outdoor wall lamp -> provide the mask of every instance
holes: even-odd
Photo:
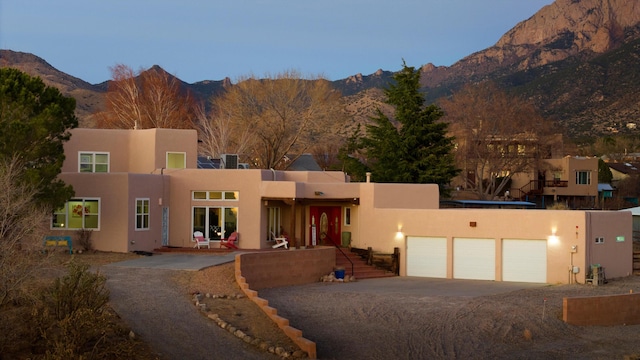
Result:
[[[556,234],[556,229],[552,229],[552,233],[548,238],[548,240],[549,244],[554,245],[558,244],[559,242],[559,238]]]
[[[400,239],[404,238],[403,228],[402,225],[398,225],[398,229],[396,233],[396,239],[400,240]]]

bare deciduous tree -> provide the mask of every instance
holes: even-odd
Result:
[[[468,85],[450,98],[440,102],[446,114],[444,120],[451,124],[450,129],[456,139],[456,161],[462,172],[461,178],[466,188],[474,191],[480,199],[493,199],[506,190],[512,176],[537,166],[541,159],[550,157],[554,147],[561,143],[557,136],[553,136],[549,124],[536,111],[532,105],[516,97],[509,96],[492,83],[484,83],[476,85]]]
[[[178,79],[157,68],[152,68],[137,74],[127,66],[119,64],[111,68],[113,80],[109,83],[109,88],[106,95],[106,110],[98,115],[98,127],[105,128],[122,128],[127,129],[140,128],[191,128],[194,120],[194,102],[190,94],[182,90]]]
[[[223,107],[219,107],[212,110],[207,114],[203,106],[197,108],[196,122],[196,126],[200,134],[200,152],[205,155],[217,158],[220,154],[229,153],[246,154],[250,139],[251,129],[247,127],[241,128],[238,123],[234,122],[230,110]]]
[[[0,306],[12,300],[20,291],[23,284],[40,268],[39,264],[46,260],[37,250],[41,250],[43,236],[45,231],[42,225],[46,224],[51,212],[41,205],[36,205],[35,200],[37,189],[20,181],[24,167],[17,158],[0,160],[0,185],[3,189],[0,193]]]
[[[246,161],[259,168],[286,169],[296,158],[312,149],[316,144],[326,141],[343,124],[344,116],[340,93],[332,88],[329,82],[323,78],[303,79],[298,72],[288,71],[265,79],[245,78],[228,88],[226,92],[213,100],[213,120],[208,124],[212,132],[203,135],[208,138],[218,133],[220,139],[203,139],[203,143],[210,143],[212,151],[228,153],[237,153]]]

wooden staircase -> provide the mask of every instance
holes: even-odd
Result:
[[[352,252],[347,248],[341,248],[345,255],[340,250],[336,249],[336,267],[341,267],[345,269],[345,276],[352,276],[351,270],[352,268],[351,262],[344,256],[346,255],[353,263],[353,270],[356,280],[373,278],[392,277],[396,275],[391,272],[367,264],[366,260],[357,254]]]

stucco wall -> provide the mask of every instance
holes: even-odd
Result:
[[[586,242],[587,247],[586,252],[586,259],[588,267],[593,264],[599,264],[605,268],[605,277],[612,278],[627,276],[632,273],[633,261],[632,217],[630,212],[620,212],[594,211],[592,212],[586,212],[586,223],[587,227]],[[595,238],[602,238],[604,241],[600,243],[596,243]]]
[[[242,275],[251,289],[256,290],[282,286],[299,285],[318,282],[320,277],[332,271],[335,265],[335,248],[318,247],[313,249],[294,250],[288,251],[283,250],[255,253],[249,253],[236,257],[236,267],[240,269]]]
[[[261,170],[226,170],[204,169],[185,169],[171,172],[170,189],[171,202],[170,225],[170,246],[192,247],[192,214],[194,206],[205,206],[214,207],[218,206],[233,207],[238,207],[239,246],[244,249],[259,249],[267,244],[261,244],[260,239],[265,237],[266,226],[263,221],[262,217],[266,209],[261,199],[259,182],[260,183]],[[192,191],[239,191],[239,201],[218,201],[192,200]]]
[[[110,156],[110,172],[125,172],[129,171],[129,141],[131,132],[126,130],[106,129],[97,130],[97,129],[77,128],[70,131],[72,136],[64,145],[65,153],[66,157],[62,169],[62,173],[77,173],[79,169],[78,165],[79,161],[78,156],[78,152],[84,151],[89,152],[109,152]]]
[[[100,198],[100,228],[93,231],[91,239],[94,249],[102,251],[125,252],[136,250],[150,251],[161,246],[160,238],[161,230],[161,210],[157,203],[162,193],[162,177],[156,175],[144,174],[112,173],[108,174],[74,173],[60,174],[61,179],[68,183],[72,183],[75,191],[75,198]],[[135,198],[150,198],[150,230],[135,231]],[[55,235],[64,230],[52,229],[51,234]]]
[[[454,238],[481,238],[494,239],[496,246],[496,280],[502,280],[502,271],[501,264],[503,239],[522,239],[545,240],[554,234],[558,241],[547,241],[547,283],[585,282],[587,266],[587,213],[590,213],[589,224],[609,237],[624,236],[630,239],[631,229],[631,218],[614,212],[597,212],[545,210],[456,209],[425,210],[381,209],[371,208],[367,198],[361,204],[358,217],[363,223],[357,236],[352,238],[352,246],[360,248],[372,247],[375,251],[392,252],[394,247],[401,248],[401,275],[406,275],[406,236],[424,236],[443,237],[447,239],[449,256],[447,274],[450,279],[453,275],[452,253]],[[616,243],[614,239],[611,244],[591,251],[591,259],[600,261],[601,265],[612,270],[606,270],[608,277],[626,276],[632,269],[630,246],[632,242]],[[574,276],[568,270],[575,265],[581,270]],[[571,245],[577,245],[577,252],[571,253]]]

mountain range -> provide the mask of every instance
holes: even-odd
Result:
[[[466,84],[492,80],[506,91],[526,98],[533,102],[541,113],[564,127],[568,136],[573,139],[589,141],[598,136],[619,133],[640,134],[640,3],[636,0],[556,0],[508,31],[493,46],[470,55],[449,66],[435,66],[429,63],[420,67],[422,88],[428,103],[437,103],[440,98],[449,96]],[[103,108],[108,81],[98,84],[91,84],[55,69],[44,60],[32,54],[0,49],[0,67],[15,67],[33,76],[40,76],[47,85],[58,87],[64,95],[75,97],[81,126],[93,127],[92,115]],[[334,87],[341,91],[346,98],[348,111],[357,123],[366,122],[377,106],[385,108],[382,89],[392,81],[393,72],[380,70],[370,75],[358,74],[333,82]],[[223,90],[231,81],[227,78],[222,80],[207,80],[189,84],[181,81],[182,86],[201,99],[207,99]]]

